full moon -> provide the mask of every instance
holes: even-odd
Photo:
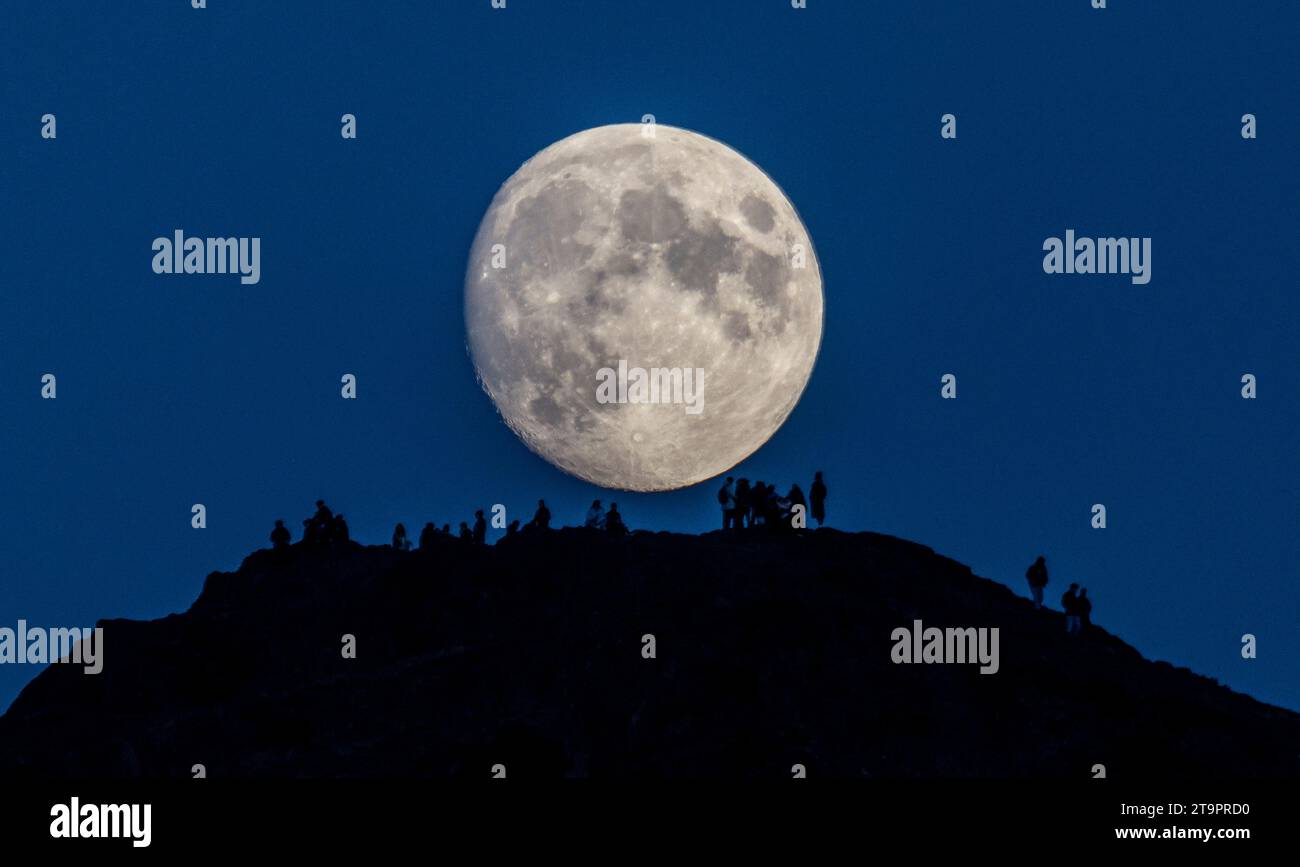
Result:
[[[553,144],[531,158],[500,188],[483,218],[470,254],[464,294],[468,342],[479,380],[506,422],[530,449],[564,471],[603,487],[640,491],[676,490],[722,473],[752,454],[772,436],[796,405],[811,374],[820,345],[823,313],[822,278],[810,238],[790,200],[761,169],[730,147],[692,131],[655,124],[621,124],[588,129]]]

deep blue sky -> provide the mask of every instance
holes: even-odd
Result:
[[[766,169],[804,215],[827,281],[822,352],[802,402],[775,437],[736,473],[787,483],[826,470],[831,524],[916,539],[1024,593],[1023,569],[1041,551],[1051,560],[1053,605],[1069,580],[1090,586],[1096,620],[1151,656],[1191,667],[1265,700],[1300,709],[1296,330],[1299,7],[1291,0],[1149,2],[1114,0],[1101,12],[1084,0],[901,2],[814,0],[801,12],[784,1],[514,0],[500,13],[485,1],[277,3],[215,0],[198,12],[185,0],[109,3],[8,0],[0,17],[0,625],[91,625],[99,617],[152,618],[189,607],[208,571],[233,569],[282,516],[296,532],[318,496],[345,513],[361,541],[385,542],[394,523],[456,522],[497,501],[522,518],[545,495],[561,522],[575,522],[598,491],[537,459],[506,429],[477,385],[466,353],[461,294],[468,245],[495,190],[531,154],[576,130],[653,115],[727,142]],[[262,237],[262,281],[153,275],[150,242],[173,231]],[[1153,281],[1044,275],[1041,243],[1065,232],[1153,237]],[[617,496],[632,526],[699,532],[717,521],[713,481],[679,493]],[[37,671],[0,665],[0,708]],[[343,372],[359,375],[359,400],[338,397]],[[939,377],[958,375],[959,399],[939,400]],[[58,374],[58,400],[39,399],[42,373]],[[190,529],[190,504],[208,505],[208,530]],[[1259,400],[1239,398],[1243,372],[1259,377]],[[1259,659],[1240,659],[1240,635],[1258,635]],[[939,138],[942,113],[958,115],[958,140]],[[358,115],[359,139],[340,139],[342,113]],[[1092,503],[1108,505],[1109,528],[1089,528]],[[58,140],[40,139],[40,116],[57,114]],[[1259,139],[1241,139],[1239,117],[1258,115]]]

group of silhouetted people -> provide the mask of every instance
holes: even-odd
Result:
[[[820,526],[824,523],[827,491],[822,472],[817,470],[807,498],[797,483],[792,484],[788,492],[782,497],[775,487],[760,480],[752,484],[744,477],[737,481],[729,475],[718,493],[718,501],[721,507],[723,530],[765,527],[770,529],[790,528],[798,506]]]
[[[349,540],[349,529],[343,514],[334,514],[322,500],[316,500],[316,513],[303,521],[303,542],[310,545],[331,546],[346,544]],[[277,520],[270,538],[274,548],[278,550],[287,548],[291,541],[290,532],[282,520]]]
[[[303,522],[303,544],[315,546],[337,546],[349,542],[349,530],[342,514],[333,514],[323,500],[317,500],[315,513]],[[539,500],[533,519],[521,528],[518,520],[512,521],[506,529],[507,536],[523,533],[541,532],[550,530],[551,513],[544,500]],[[483,510],[477,510],[472,528],[467,522],[461,522],[457,539],[474,544],[486,544],[487,522]],[[449,523],[439,528],[432,522],[427,522],[419,534],[418,548],[422,550],[431,548],[438,537],[454,537]],[[282,519],[277,519],[270,536],[273,549],[278,551],[287,550],[292,542],[291,534]],[[396,550],[408,551],[412,550],[412,542],[403,523],[398,523],[392,532],[391,547]],[[616,504],[611,504],[611,514],[602,518],[601,527],[615,533],[628,531],[617,511]]]
[[[618,509],[617,503],[611,502],[608,511],[604,510],[600,500],[594,500],[586,515],[584,523],[585,528],[604,531],[613,535],[626,535],[628,530]]]
[[[1080,588],[1077,583],[1072,583],[1061,599],[1062,608],[1066,617],[1066,629],[1068,634],[1080,634],[1089,626],[1092,604],[1087,595],[1087,588]],[[1040,555],[1027,569],[1026,578],[1030,588],[1035,608],[1042,609],[1044,590],[1048,582],[1048,574],[1044,556]]]

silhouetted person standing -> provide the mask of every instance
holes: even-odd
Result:
[[[742,477],[736,484],[735,493],[735,519],[737,527],[744,527],[749,525],[751,521],[750,515],[751,503],[751,488],[749,480]]]
[[[350,541],[349,528],[342,513],[333,517],[328,535],[328,540],[331,545],[345,545]]]
[[[805,524],[807,515],[807,502],[804,493],[798,484],[793,483],[786,497],[789,515],[793,516],[796,506],[802,506],[805,517]]]
[[[475,544],[485,545],[487,524],[482,510],[477,510],[475,514],[476,518],[473,528],[473,540]]]
[[[823,478],[823,471],[817,471],[809,493],[811,501],[811,513],[820,528],[825,518],[825,502],[828,493]]]
[[[539,499],[538,503],[538,507],[532,520],[528,526],[538,530],[548,530],[551,519],[551,513],[544,501]]]
[[[729,476],[718,493],[718,499],[721,506],[722,516],[722,530],[727,530],[736,527],[736,501],[733,477]]]
[[[1066,626],[1068,635],[1080,631],[1080,621],[1077,591],[1079,585],[1072,583],[1067,591],[1063,596],[1061,602],[1062,608],[1066,616]]]
[[[767,485],[761,480],[757,480],[753,485],[749,493],[750,513],[750,527],[767,524]]]
[[[407,535],[406,529],[402,523],[398,523],[395,528],[392,539],[392,548],[399,551],[405,551],[410,550],[411,543]]]
[[[420,550],[426,550],[432,547],[437,530],[432,522],[427,522],[421,532],[418,544]]]
[[[1081,632],[1090,626],[1090,616],[1092,608],[1092,604],[1087,595],[1087,588],[1082,588],[1078,596],[1076,601],[1079,623],[1077,631]]]
[[[290,532],[284,525],[283,520],[276,520],[274,529],[270,535],[270,540],[275,550],[283,550],[289,547],[291,540],[291,536]]]
[[[447,536],[451,536],[450,524],[445,522],[441,529],[442,534]]]
[[[616,503],[611,503],[610,509],[604,518],[604,529],[612,535],[625,535],[628,531],[626,526],[623,522],[621,515],[618,511]]]
[[[606,520],[600,500],[594,500],[586,515],[584,523],[584,527],[594,529],[602,529],[605,525]]]
[[[1026,578],[1029,585],[1036,610],[1042,608],[1044,589],[1048,583],[1048,574],[1044,558],[1041,554],[1032,565],[1027,569]]]

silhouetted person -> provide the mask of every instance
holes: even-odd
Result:
[[[427,522],[421,532],[418,544],[420,550],[426,550],[432,547],[435,537],[438,532],[435,526],[432,522]]]
[[[1044,558],[1041,554],[1027,570],[1026,578],[1029,585],[1036,610],[1042,608],[1044,589],[1048,582],[1048,574]]]
[[[761,480],[757,480],[753,485],[749,493],[750,513],[750,527],[766,525],[767,491],[767,485]]]
[[[618,511],[616,503],[611,503],[608,513],[604,516],[604,529],[612,535],[625,535],[628,531],[626,526],[623,522],[621,515]]]
[[[403,523],[398,523],[395,528],[392,539],[392,546],[395,550],[402,551],[410,550],[411,544]]]
[[[302,542],[311,544],[316,542],[315,524],[312,518],[303,519],[303,533]]]
[[[780,506],[774,485],[767,484],[759,480],[751,492],[752,509],[754,517],[752,521],[762,526],[766,529],[774,529],[779,520]]]
[[[1090,626],[1090,615],[1092,608],[1092,604],[1087,595],[1087,588],[1082,588],[1080,591],[1076,601],[1079,621],[1078,631],[1081,632]]]
[[[519,527],[520,523],[518,519],[514,519],[506,528],[506,536],[508,537],[516,535],[519,531]]]
[[[809,492],[811,503],[811,513],[820,528],[825,518],[825,501],[827,497],[827,488],[824,482],[822,471],[817,471]]]
[[[270,535],[270,540],[275,550],[283,550],[289,547],[291,540],[291,536],[290,532],[284,525],[283,520],[276,520],[274,529]]]
[[[728,476],[724,484],[717,494],[722,513],[722,530],[727,530],[736,527],[736,501],[733,477]]]
[[[459,533],[458,538],[463,541],[472,542],[473,536],[471,531],[467,523],[462,521],[459,526]]]
[[[344,545],[348,543],[350,538],[348,526],[342,513],[333,517],[331,523],[327,541],[333,545]]]
[[[441,529],[442,534],[447,536],[451,536],[450,524],[445,522]]]
[[[752,491],[749,479],[742,478],[736,483],[735,492],[735,521],[737,527],[744,527],[750,525],[751,497]]]
[[[587,513],[584,524],[585,528],[600,529],[604,528],[606,519],[602,507],[600,500],[594,500]]]
[[[480,545],[485,544],[487,524],[482,510],[477,510],[475,514],[476,518],[473,528],[473,542]]]
[[[548,530],[551,519],[551,513],[544,501],[539,499],[538,503],[538,507],[532,520],[527,527],[540,531]]]
[[[806,499],[804,493],[798,484],[793,483],[786,497],[787,507],[789,511],[789,515],[793,516],[796,506],[802,506],[806,525],[807,512],[808,512]]]
[[[1080,631],[1080,621],[1077,591],[1079,585],[1072,583],[1067,591],[1062,597],[1061,604],[1066,616],[1066,626],[1068,635]]]
[[[317,509],[312,519],[312,540],[319,543],[329,542],[330,530],[333,520],[333,513],[325,504],[323,500],[316,500]]]

